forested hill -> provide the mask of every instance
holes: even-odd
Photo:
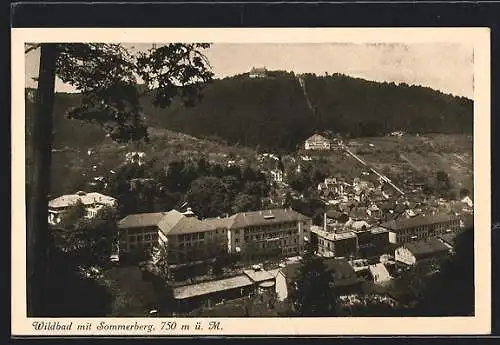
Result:
[[[275,72],[267,78],[252,78],[242,75],[215,81],[206,88],[203,100],[194,107],[187,109],[174,105],[167,109],[155,109],[148,98],[144,99],[143,105],[151,126],[166,128],[200,137],[219,138],[232,144],[278,150],[293,150],[314,132],[328,130],[350,137],[379,136],[395,130],[402,130],[412,133],[473,133],[473,102],[467,98],[450,96],[428,88],[389,83],[378,83],[336,74],[328,76],[302,75],[304,89],[297,77],[286,72]],[[79,95],[58,94],[56,98],[56,118],[60,118],[64,109],[79,102]],[[71,124],[69,133],[60,133],[55,137],[64,142],[74,140],[81,125],[77,120],[75,126]],[[100,134],[92,130],[85,138],[89,141],[98,140]],[[61,126],[59,131],[66,132]]]

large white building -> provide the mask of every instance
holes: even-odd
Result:
[[[330,150],[331,148],[331,141],[327,138],[318,134],[314,134],[309,138],[305,140],[305,142],[304,146],[305,150]]]
[[[117,201],[115,198],[95,192],[88,193],[81,191],[74,194],[63,195],[50,201],[49,200],[48,209],[49,214],[48,219],[49,224],[55,225],[60,223],[66,214],[80,203],[84,206],[86,212],[85,217],[88,218],[92,218],[96,216],[99,210],[103,209],[105,207],[110,207],[115,208],[117,205]]]

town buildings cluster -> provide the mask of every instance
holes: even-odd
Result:
[[[209,262],[223,255],[250,255],[255,258],[248,266],[223,277],[212,277],[172,285],[172,296],[178,302],[178,311],[187,311],[200,306],[212,306],[225,300],[273,290],[281,301],[287,298],[296,278],[299,265],[298,260],[309,245],[333,271],[337,294],[345,296],[361,291],[361,286],[367,279],[376,284],[384,284],[392,279],[392,274],[397,268],[408,267],[430,260],[435,260],[453,253],[455,237],[473,217],[473,200],[468,196],[459,201],[448,201],[437,198],[424,197],[417,186],[409,186],[407,194],[387,186],[387,180],[372,171],[365,171],[359,176],[352,179],[331,175],[314,187],[326,208],[321,225],[312,225],[312,219],[288,207],[265,209],[249,212],[242,212],[222,217],[201,219],[188,207],[183,210],[167,210],[163,212],[130,214],[117,222],[119,255],[148,253],[156,265],[161,261],[166,276],[170,279],[177,268]],[[78,203],[83,203],[88,218],[94,217],[99,209],[118,206],[115,198],[96,193],[79,192],[71,195],[64,195],[49,202],[49,224],[58,224],[67,212]],[[257,160],[272,183],[286,185],[286,175],[281,164],[283,158],[267,153],[258,155]],[[332,139],[316,134],[304,141],[305,151],[321,151],[342,149],[344,145],[341,139]],[[143,165],[145,156],[135,153],[127,156],[127,160]],[[270,262],[275,264],[267,267],[262,262]]]

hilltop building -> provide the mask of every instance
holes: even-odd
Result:
[[[323,136],[318,134],[314,134],[309,138],[305,140],[304,146],[305,150],[330,150],[331,148],[331,141],[327,138]]]
[[[80,191],[74,194],[63,195],[48,202],[48,222],[52,225],[56,225],[60,223],[66,214],[80,203],[84,206],[86,214],[85,215],[86,218],[92,218],[96,216],[99,210],[103,209],[105,207],[109,207],[113,208],[117,207],[117,201],[115,198],[95,192],[87,193],[83,191]]]
[[[261,67],[259,68],[253,67],[249,73],[248,76],[251,78],[265,78],[268,76],[268,72],[266,68],[265,67]]]

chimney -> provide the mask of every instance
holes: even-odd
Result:
[[[325,211],[324,216],[324,231],[327,231],[327,216]]]

